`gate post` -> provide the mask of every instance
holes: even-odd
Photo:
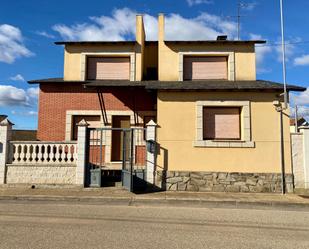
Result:
[[[305,189],[309,189],[309,127],[299,127],[301,133],[302,131],[303,135],[303,158],[304,176],[304,185]]]
[[[90,125],[83,119],[76,125],[78,126],[77,143],[77,156],[76,175],[76,179],[75,184],[85,186],[86,168],[86,162],[87,156],[86,158],[87,148],[87,127]]]
[[[0,184],[5,184],[6,172],[6,165],[10,151],[9,150],[9,143],[7,143],[11,140],[12,126],[15,124],[11,123],[6,117],[0,124]]]
[[[152,150],[149,147],[149,143],[154,142],[153,146],[157,147],[156,146],[155,142],[156,140],[156,130],[157,124],[152,120],[146,124],[146,136],[147,140],[146,149],[147,153],[146,160],[146,178],[147,182],[151,184],[155,184],[155,171],[157,154],[156,149]]]

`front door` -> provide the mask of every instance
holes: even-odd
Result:
[[[125,144],[125,146],[129,146],[129,143],[125,143],[124,143],[123,139],[124,139],[123,131],[120,129],[129,129],[130,127],[130,116],[113,116],[112,119],[112,129],[113,127],[112,133],[112,137],[111,156],[111,160],[115,162],[118,161],[122,161],[123,153],[123,145]]]

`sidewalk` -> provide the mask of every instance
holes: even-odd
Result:
[[[28,187],[0,187],[0,201],[17,201],[66,202],[107,205],[119,205],[142,206],[167,206],[190,207],[225,208],[247,208],[270,209],[287,209],[292,210],[296,209],[309,210],[309,196],[305,197],[294,194],[280,195],[282,194],[256,193],[223,193],[181,192],[162,192],[139,194],[131,193],[121,188],[110,187],[97,189],[91,188],[38,188],[32,189]]]

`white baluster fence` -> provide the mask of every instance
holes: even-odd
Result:
[[[9,156],[8,160],[10,164],[71,164],[76,164],[77,158],[77,142],[52,142],[30,141],[11,141],[9,144]]]

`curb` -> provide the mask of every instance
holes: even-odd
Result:
[[[114,205],[131,206],[140,207],[144,206],[149,207],[184,207],[207,208],[220,208],[243,209],[253,208],[254,209],[262,209],[285,210],[294,210],[309,211],[309,203],[295,203],[289,202],[267,201],[256,201],[258,202],[235,200],[208,200],[204,199],[174,198],[147,198],[125,197],[107,197],[99,196],[87,197],[65,196],[47,196],[41,195],[33,196],[22,195],[18,196],[0,196],[0,201],[17,201],[26,202],[30,201],[37,202],[48,203],[52,202],[63,203],[86,204],[91,205]]]

